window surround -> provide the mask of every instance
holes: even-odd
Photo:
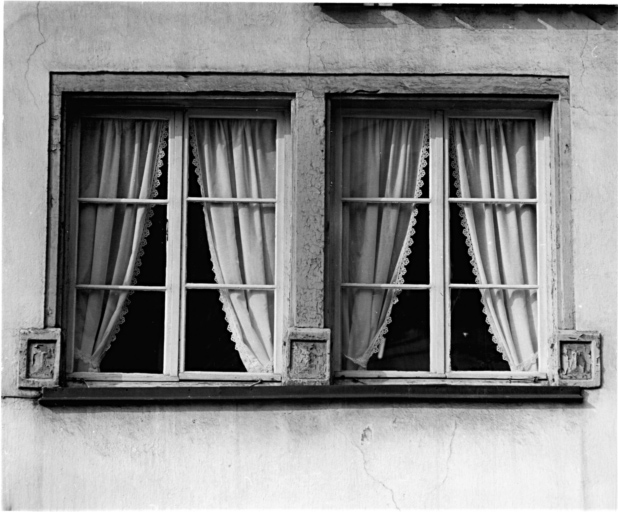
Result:
[[[58,74],[51,75],[51,111],[47,279],[45,311],[46,328],[59,326],[63,306],[61,294],[57,292],[64,278],[64,269],[60,267],[64,232],[63,176],[60,147],[66,127],[63,116],[67,98],[83,95],[91,99],[98,94],[144,95],[150,103],[158,94],[163,103],[174,99],[174,105],[215,94],[222,100],[240,95],[288,95],[292,102],[292,172],[295,210],[286,218],[292,255],[290,266],[290,294],[286,301],[291,327],[324,329],[325,246],[326,148],[326,128],[330,114],[328,98],[343,96],[368,99],[404,96],[409,101],[431,98],[434,104],[454,109],[465,97],[471,105],[486,109],[493,104],[498,106],[508,100],[510,107],[525,109],[545,109],[549,112],[552,147],[549,157],[549,185],[551,201],[548,209],[550,225],[549,250],[551,285],[548,289],[550,330],[574,328],[574,309],[570,239],[570,157],[569,83],[565,77],[452,75],[267,75],[227,74]],[[539,379],[532,376],[511,375],[507,380],[524,384]],[[485,384],[481,376],[470,373],[465,384]],[[423,384],[421,380],[397,379],[402,384]],[[550,345],[550,340],[540,340],[541,347]],[[425,383],[437,384],[435,378]]]

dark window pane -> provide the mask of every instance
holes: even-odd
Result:
[[[411,252],[408,258],[409,262],[406,267],[406,273],[403,275],[405,284],[429,284],[429,262],[430,258],[429,253],[429,205],[417,205],[418,212],[416,218],[416,224],[414,227],[415,232],[412,238],[413,243],[410,247]]]
[[[186,297],[185,363],[185,371],[212,371],[247,372],[232,341],[231,336],[220,299],[220,292],[216,290],[188,290]]]
[[[134,372],[147,373],[163,373],[164,321],[164,312],[165,292],[137,292],[131,293],[124,305],[126,312],[122,323],[114,341],[105,355],[100,366],[100,372],[119,372],[130,373]],[[79,296],[83,293],[101,293],[99,292],[79,292]]]
[[[151,225],[148,229],[149,234],[145,239],[145,244],[143,247],[143,253],[136,284],[141,285],[165,285],[166,279],[165,273],[166,265],[167,223],[167,208],[164,206],[156,206],[152,208],[153,215],[150,219]]]
[[[475,289],[471,290],[460,290],[451,290],[451,367],[453,371],[510,371],[509,365],[502,357],[492,339],[483,309],[480,291]]]
[[[186,210],[187,220],[187,250],[186,254],[187,266],[187,282],[192,283],[214,283],[216,282],[207,239],[204,212],[202,204],[196,203],[189,203]]]
[[[462,219],[460,215],[461,210],[458,205],[453,203],[449,205],[450,218],[449,221],[450,243],[450,269],[451,273],[450,280],[451,283],[467,284],[475,284],[475,279],[471,258],[468,252],[469,249],[467,245],[466,237],[463,232]]]
[[[190,160],[188,174],[188,197],[202,197],[202,194],[198,179],[198,172],[196,164],[196,159],[192,153]]]
[[[388,332],[385,338],[385,348],[381,359],[378,354],[373,355],[368,364],[367,370],[416,371],[429,371],[429,291],[403,291],[399,294],[397,303],[393,305],[391,312],[391,322],[388,326]],[[348,289],[345,293],[355,293]]]
[[[239,280],[233,282],[229,280],[225,284],[274,284],[275,254],[275,205],[233,204],[228,203],[203,205],[199,203],[189,203],[187,210],[187,283],[216,283],[206,229],[206,210],[209,214],[216,247],[217,240],[230,244],[227,249],[234,247],[240,261]],[[253,266],[253,274],[251,277],[251,265],[256,265],[261,255],[262,269]],[[222,268],[224,262],[220,261]]]

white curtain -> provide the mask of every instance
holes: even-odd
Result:
[[[533,120],[464,119],[452,119],[451,148],[458,196],[464,198],[503,198],[532,199],[536,197],[535,150],[535,128]],[[513,205],[469,204],[461,203],[462,220],[477,284],[537,285],[537,256],[536,209],[534,205]],[[493,290],[483,289],[481,295],[485,314],[495,343],[512,370],[532,371],[537,369],[537,333],[538,319],[536,290]]]
[[[167,132],[167,122],[155,121],[100,119],[83,119],[81,123],[79,169],[79,194],[80,198],[118,199],[147,199],[155,197]],[[135,283],[152,213],[152,206],[97,204],[85,202],[79,208],[79,228],[77,274],[77,284],[94,285],[129,285]],[[114,340],[127,311],[129,291],[116,291],[89,290],[77,291],[75,329],[75,371],[97,371],[106,351]]]
[[[191,119],[190,124],[190,138],[202,196],[210,198],[259,198],[274,199],[276,195],[276,121],[260,119]],[[274,285],[275,241],[275,205],[262,205],[254,203],[204,203],[206,231],[216,283],[224,284]],[[269,291],[221,290],[220,297],[232,339],[248,372],[272,372],[274,313],[274,293]]]
[[[423,177],[427,163],[429,141],[428,122],[424,120],[345,118],[343,122],[342,197],[420,198]],[[410,253],[417,209],[414,204],[377,203],[343,203],[343,264],[342,281],[351,283],[390,284],[402,283]],[[372,355],[380,350],[384,343],[392,310],[400,290],[347,288],[342,291],[342,324],[343,354],[348,360],[345,364],[347,369],[365,368]]]

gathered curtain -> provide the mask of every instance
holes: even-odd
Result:
[[[535,150],[535,128],[533,120],[465,119],[452,119],[451,124],[451,155],[458,198],[475,198],[536,199]],[[514,204],[460,203],[461,217],[477,284],[520,285],[537,285],[537,235],[535,205]],[[538,324],[537,289],[480,289],[483,308],[494,341],[512,370],[531,371],[538,369],[537,355],[538,349],[537,328]]]
[[[81,124],[79,148],[79,196],[83,199],[79,211],[79,230],[77,260],[77,285],[130,285],[135,283],[152,213],[152,205],[89,203],[87,199],[150,199],[156,197],[167,134],[167,123],[163,121],[106,119],[82,119]],[[102,359],[114,340],[127,311],[129,291],[77,290],[75,326],[75,371],[98,371]]]
[[[202,198],[249,198],[276,199],[276,121],[267,119],[196,119],[190,119],[190,139]],[[203,206],[207,237],[215,279],[218,284],[274,285],[275,253],[275,205],[232,201],[220,203],[205,202]],[[232,340],[248,372],[271,372],[273,363],[274,295],[273,290],[233,290],[221,288],[219,292]]]
[[[419,198],[429,150],[429,126],[427,120],[398,119],[343,118],[342,171],[342,196],[356,198]],[[374,284],[403,284],[413,238],[417,209],[414,203],[371,203],[355,202],[343,204],[343,264],[342,281],[351,283]],[[399,289],[346,288],[342,292],[342,338],[346,369],[365,368],[372,355],[383,349],[393,306],[398,300]]]

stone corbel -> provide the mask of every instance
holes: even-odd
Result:
[[[551,345],[549,377],[552,384],[562,386],[575,386],[587,388],[597,388],[601,386],[601,334],[595,331],[562,330],[557,332]]]
[[[43,329],[32,328],[20,330],[19,378],[19,388],[32,388],[55,387],[59,386],[60,360],[60,350],[61,330],[57,328],[47,328]]]
[[[331,368],[330,364],[331,350],[330,329],[316,328],[290,328],[287,333],[285,341],[285,354],[286,366],[283,376],[283,383],[294,385],[328,385],[330,381]]]

